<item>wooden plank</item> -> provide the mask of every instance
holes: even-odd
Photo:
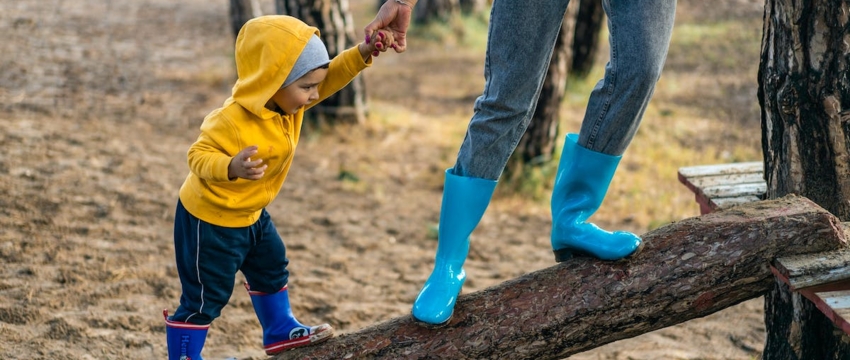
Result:
[[[850,335],[850,256],[850,249],[844,248],[821,253],[797,255],[776,259],[770,268],[774,275],[786,283],[793,291],[797,291],[812,302],[837,327]],[[680,168],[678,174],[679,181],[692,191],[703,215],[719,209],[762,200],[767,189],[763,176],[763,164],[759,162],[711,165]],[[850,222],[840,224],[845,244],[850,234]]]
[[[775,276],[789,286],[792,291],[798,292],[810,301],[828,318],[840,329],[850,335],[850,279],[850,248],[843,247],[836,250],[806,254],[798,254],[774,259],[771,269]],[[845,244],[850,238],[850,222],[844,222],[840,224]]]
[[[797,291],[811,302],[837,327],[849,335],[850,335],[850,323],[847,322],[850,318],[850,290],[847,288],[820,292],[814,291],[815,287],[799,290],[794,290],[792,286],[792,290]],[[774,266],[770,266],[770,268],[776,278],[791,286],[788,278],[779,270]]]
[[[703,188],[701,192],[711,199],[712,198],[737,197],[746,195],[759,196],[766,192],[766,183],[758,183],[754,184],[723,185],[717,185]]]
[[[817,308],[839,328],[846,333],[850,335],[850,322],[847,321],[850,319],[850,290],[843,290],[839,291],[817,292],[802,291],[801,293],[818,307]]]
[[[699,204],[701,213],[703,215],[721,209],[725,209],[734,206],[762,200],[760,196],[750,195],[746,195],[733,197],[715,198],[711,198],[702,193],[695,193],[695,201]]]
[[[697,187],[702,188],[712,186],[721,185],[754,184],[765,183],[762,172],[758,172],[756,173],[735,174],[727,175],[710,175],[688,178],[687,179],[690,183]]]
[[[746,162],[725,164],[707,165],[703,165],[687,167],[683,167],[679,169],[679,173],[685,177],[690,178],[702,176],[717,175],[725,175],[751,173],[763,173],[763,162],[759,161],[760,162]]]
[[[744,196],[735,197],[727,198],[722,198],[710,199],[710,206],[712,210],[725,209],[730,207],[747,203],[761,201],[761,197],[752,195],[746,195]]]
[[[788,279],[787,283],[791,286],[792,290],[800,290],[817,286],[822,286],[837,283],[846,283],[850,284],[850,249],[841,249],[841,250],[810,254],[803,254],[779,258],[774,261],[774,266],[784,277]]]
[[[704,215],[713,211],[750,202],[762,200],[766,191],[766,183],[763,178],[763,162],[747,162],[741,163],[706,165],[679,168],[678,177],[680,181],[695,194],[695,201],[700,205],[700,213]]]

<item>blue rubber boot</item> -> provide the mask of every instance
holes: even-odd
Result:
[[[462,267],[468,254],[470,235],[479,222],[490,202],[497,181],[478,178],[455,176],[450,168],[446,173],[441,208],[439,228],[439,236],[434,269],[415,301],[411,312],[415,319],[431,326],[445,325],[451,318],[456,301],[466,277]]]
[[[167,310],[163,310],[163,315],[165,319],[166,325],[168,360],[203,360],[201,353],[209,327],[209,325],[198,325],[185,322],[179,322],[170,320],[168,316]]]
[[[272,294],[252,291],[247,283],[245,283],[255,311],[263,329],[263,341],[264,349],[267,355],[277,354],[286,350],[318,343],[330,339],[333,335],[333,328],[327,324],[315,326],[306,326],[297,321],[292,312],[289,300],[287,287],[285,285],[279,292]]]
[[[601,205],[622,156],[612,156],[587,149],[577,144],[578,134],[568,134],[563,148],[551,201],[551,209],[553,221],[551,236],[551,243],[557,262],[563,262],[575,256],[590,256],[604,260],[618,260],[638,252],[642,246],[642,240],[634,234],[624,231],[608,232],[587,221]]]

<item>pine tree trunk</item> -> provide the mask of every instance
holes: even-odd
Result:
[[[353,19],[348,6],[348,0],[275,0],[275,7],[278,14],[290,15],[298,18],[310,25],[319,28],[322,40],[328,48],[329,56],[332,58],[356,44]],[[364,123],[367,115],[366,94],[366,86],[362,76],[358,76],[347,86],[308,111],[305,115],[306,123],[318,126],[340,123]]]
[[[572,57],[570,67],[570,76],[582,78],[587,76],[594,65],[599,46],[600,36],[600,32],[605,19],[604,9],[600,0],[580,0],[576,17],[576,21],[572,46]]]
[[[850,112],[843,107],[850,105],[850,80],[847,76],[850,60],[846,55],[849,23],[847,15],[848,1],[802,0],[767,0],[765,5],[764,30],[759,73],[759,100],[762,110],[762,136],[768,199],[794,193],[807,197],[846,222],[850,218]],[[843,331],[838,331],[827,318],[799,293],[791,293],[786,285],[777,282],[765,299],[765,319],[768,335],[762,359],[841,359],[850,354],[850,339]]]
[[[520,177],[528,170],[527,166],[537,166],[547,163],[553,158],[559,133],[560,113],[561,103],[565,93],[568,74],[568,64],[572,54],[571,47],[576,14],[578,6],[577,2],[572,2],[569,6],[558,37],[555,46],[534,113],[528,127],[517,146],[505,169],[505,174],[508,179],[516,179]]]

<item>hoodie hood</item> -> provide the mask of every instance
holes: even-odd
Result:
[[[281,87],[313,34],[319,36],[319,30],[294,17],[283,15],[270,15],[254,18],[245,23],[237,36],[235,48],[235,57],[238,79],[232,90],[232,100],[260,118],[271,118],[275,114],[264,106]]]

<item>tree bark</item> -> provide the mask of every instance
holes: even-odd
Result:
[[[850,115],[846,107],[850,104],[850,79],[846,76],[850,63],[847,55],[848,18],[846,12],[848,1],[767,0],[765,5],[763,38],[759,74],[759,101],[761,106],[762,138],[768,199],[795,193],[807,197],[845,221],[850,219]],[[825,316],[800,294],[790,292],[788,287],[778,281],[765,299],[765,318],[767,337],[762,359],[840,359],[850,352],[850,337],[837,330]]]
[[[604,9],[600,0],[580,0],[576,17],[573,41],[571,46],[572,50],[570,69],[571,76],[581,78],[586,77],[589,73],[594,65],[599,46],[600,36],[600,32],[605,19]]]
[[[616,262],[605,262],[589,258],[579,258],[523,276],[475,293],[461,295],[450,323],[443,328],[431,329],[418,325],[409,315],[400,317],[332,339],[323,344],[289,351],[275,358],[320,359],[399,359],[448,358],[559,359],[618,340],[631,337],[707,315],[763,294],[773,285],[773,276],[769,268],[770,260],[787,255],[833,250],[847,245],[840,221],[808,199],[791,195],[782,199],[748,204],[667,225],[644,235],[646,249],[630,259]]]
[[[349,9],[348,0],[275,0],[275,7],[278,14],[291,15],[320,30],[322,39],[327,47],[331,59],[356,44],[353,18]],[[305,119],[308,125],[320,126],[338,123],[364,123],[367,117],[366,90],[365,82],[362,76],[358,76],[351,83],[334,95],[326,99],[305,114]]]
[[[578,5],[576,2],[571,2],[566,13],[552,54],[547,72],[532,117],[528,126],[506,166],[505,175],[506,179],[519,179],[532,167],[548,163],[552,160],[556,147],[559,131],[561,103],[566,91],[568,72],[568,65],[572,55],[572,43],[574,27]]]
[[[765,7],[763,40],[759,73],[759,100],[762,110],[763,147],[768,198],[780,197],[791,193],[802,194],[844,220],[850,219],[850,127],[850,79],[847,74],[850,69],[850,58],[846,57],[847,47],[846,38],[850,34],[846,12],[849,1],[836,1],[768,0]]]

